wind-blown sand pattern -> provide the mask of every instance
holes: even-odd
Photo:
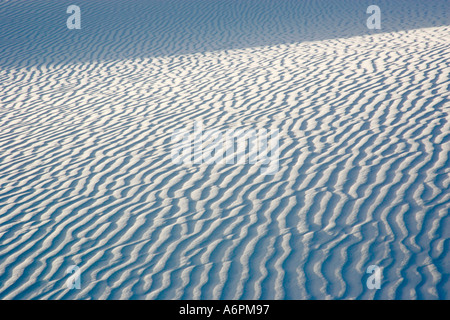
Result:
[[[239,11],[253,18],[240,25],[220,10],[211,10],[213,1],[197,8],[218,32],[202,38],[201,28],[191,30],[191,47],[187,46],[189,38],[171,39],[172,29],[189,23],[192,12],[179,24],[161,23],[152,43],[143,19],[132,25],[107,23],[112,10],[96,2],[82,11],[82,30],[65,30],[65,3],[35,2],[27,9],[18,9],[20,2],[1,2],[0,12],[15,19],[22,17],[25,25],[2,35],[0,55],[0,299],[450,299],[450,136],[449,93],[450,29],[445,11],[439,16],[432,15],[450,2],[436,1],[434,6],[412,1],[411,20],[399,21],[395,31],[390,29],[388,13],[382,31],[365,30],[366,2],[358,1],[362,20],[348,15],[333,18],[345,27],[326,36],[326,24],[318,37],[294,41],[298,34],[268,18],[267,33],[258,34],[247,46],[237,38],[239,26],[258,29],[267,16],[251,14],[258,11]],[[172,131],[185,128],[191,129],[197,120],[206,128],[224,131],[231,128],[277,128],[280,132],[280,169],[274,176],[262,175],[258,164],[205,164],[177,165],[171,161]],[[43,19],[48,12],[61,12],[57,34],[70,34],[63,39],[31,30],[24,18],[34,12]],[[338,9],[321,10],[325,2],[288,1],[280,10],[323,13],[343,12],[353,6],[352,1],[334,2]],[[367,289],[367,266],[378,265],[383,270],[380,290]],[[81,269],[81,290],[68,290],[66,268],[77,264]],[[168,16],[172,4],[180,13],[187,2],[171,1],[159,5],[155,20]],[[128,10],[152,18],[143,1],[137,1]],[[280,42],[262,36],[270,34],[271,22],[279,34]],[[91,26],[103,18],[106,24],[99,31]],[[415,25],[431,21],[437,23],[415,29]],[[232,4],[259,8],[255,3]],[[362,25],[363,32],[350,27],[354,24]],[[69,44],[68,37],[81,40]]]

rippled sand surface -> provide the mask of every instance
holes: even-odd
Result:
[[[275,1],[109,1],[78,1],[82,14],[82,30],[66,30],[68,2],[42,1],[0,1],[0,231],[0,298],[7,299],[449,299],[450,289],[450,138],[449,92],[450,52],[449,1],[378,1],[382,11],[382,30],[366,29],[368,1],[287,1],[277,5]],[[170,156],[174,146],[171,136],[176,129],[193,130],[194,122],[201,122],[206,129],[279,129],[279,171],[273,175],[261,175],[261,164],[174,164]],[[366,268],[377,264],[382,270],[381,289],[368,290]],[[81,290],[68,290],[66,269],[73,264],[81,268]]]

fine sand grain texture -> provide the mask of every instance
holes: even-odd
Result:
[[[372,1],[112,1],[78,1],[82,14],[82,30],[66,29],[66,8],[73,2],[61,1],[0,1],[0,299],[450,299],[450,101],[450,23],[448,17],[450,1],[377,1],[382,11],[382,30],[367,30],[365,10]],[[279,170],[273,175],[261,175],[261,164],[175,164],[170,155],[175,146],[170,136],[177,129],[193,130],[196,121],[206,129],[279,129]],[[381,289],[368,290],[366,268],[377,264],[382,270]],[[81,289],[68,290],[66,269],[73,264],[81,267]]]

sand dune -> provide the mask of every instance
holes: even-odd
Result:
[[[85,44],[68,55],[61,49],[68,38],[38,44],[35,49],[48,55],[18,52],[19,41],[1,43],[0,152],[0,297],[4,299],[439,299],[449,299],[450,120],[449,85],[449,25],[380,32],[355,32],[352,23],[340,18],[349,27],[325,38],[326,26],[315,39],[299,42],[263,40],[261,34],[246,46],[220,47],[237,37],[225,27],[235,23],[232,16],[205,40],[193,31],[192,49],[183,45],[183,41],[155,41],[153,53],[142,54],[152,42],[129,48],[128,42],[139,43],[139,37],[123,37],[123,49],[116,37],[109,48],[101,45],[109,37],[115,37],[114,29],[81,39],[84,33],[69,36]],[[260,164],[173,164],[171,134],[177,129],[192,128],[195,121],[222,132],[231,128],[277,128],[280,132],[280,170],[273,176],[260,174]],[[368,290],[366,268],[374,263],[384,269],[381,290]],[[82,271],[82,289],[69,291],[65,285],[69,265],[78,265]],[[161,32],[173,36],[177,24],[160,24]],[[137,54],[108,55],[115,45],[118,53],[135,49]],[[137,24],[131,35],[145,32],[146,23]],[[92,17],[108,14],[108,7],[105,11],[86,11]],[[5,1],[0,7],[11,11],[14,5]],[[15,32],[34,36],[25,27]],[[142,12],[141,1],[130,12]],[[198,12],[190,10],[182,24]],[[94,32],[86,22],[84,34]],[[286,39],[295,40],[289,31],[284,32]],[[173,1],[158,9],[167,11]],[[426,17],[414,16],[420,24]]]

